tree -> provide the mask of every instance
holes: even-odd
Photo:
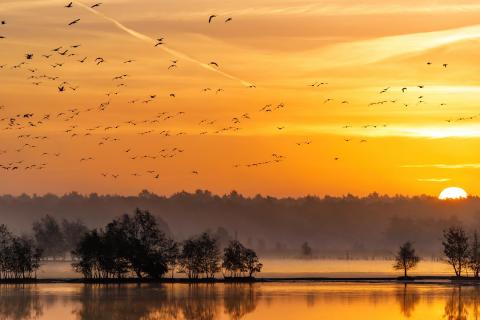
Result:
[[[77,245],[86,233],[89,231],[85,224],[79,220],[74,221],[70,221],[63,219],[61,226],[61,230],[63,234],[66,246],[68,250],[73,250]]]
[[[262,262],[261,264],[257,255],[254,250],[248,249],[247,249],[245,253],[245,262],[247,271],[249,275],[249,277],[253,277],[254,274],[260,272],[263,267],[263,266]]]
[[[8,261],[10,252],[9,251],[11,244],[13,236],[12,235],[9,231],[6,226],[2,224],[1,226],[0,224],[0,274],[2,278],[6,278],[7,277],[8,269]]]
[[[10,233],[5,225],[0,225],[0,272],[3,279],[30,279],[36,277],[36,272],[40,267],[40,259],[43,251],[37,247],[32,239],[25,237],[18,237],[14,236]]]
[[[120,278],[133,273],[138,278],[146,277],[156,279],[163,277],[172,265],[174,269],[178,253],[178,245],[172,240],[167,238],[160,229],[154,216],[148,212],[137,209],[133,215],[126,214],[111,222],[101,231],[93,231],[85,234],[72,253],[79,261],[72,264],[75,270],[82,273],[85,278],[109,278],[113,277]]]
[[[37,245],[43,250],[45,256],[49,257],[53,257],[55,259],[60,256],[63,256],[67,250],[65,242],[64,236],[58,223],[56,219],[48,215],[46,215],[39,220],[33,223],[33,227],[34,235]]]
[[[407,276],[407,272],[411,269],[415,268],[418,263],[420,259],[416,254],[415,250],[411,242],[407,242],[400,247],[398,252],[395,258],[395,263],[393,267],[396,270],[403,270],[405,279]]]
[[[305,257],[311,257],[312,255],[312,249],[309,244],[308,242],[304,242],[301,247],[302,256]]]
[[[179,257],[179,265],[182,272],[186,273],[190,279],[198,279],[202,273],[207,278],[214,278],[216,273],[220,271],[220,251],[216,239],[206,232],[199,236],[188,239],[183,244],[182,251]]]
[[[459,227],[451,227],[443,233],[444,240],[442,242],[444,249],[444,254],[446,258],[447,263],[451,264],[457,277],[461,276],[463,271],[467,268],[470,256],[469,244],[468,242],[469,240],[463,228]]]
[[[255,272],[260,272],[263,265],[260,263],[256,253],[252,250],[247,248],[237,240],[235,240],[230,242],[229,246],[224,249],[223,263],[222,266],[225,270],[229,272],[232,277],[237,277],[241,276],[245,273],[247,273],[249,277],[252,277]]]
[[[475,279],[479,277],[480,267],[480,244],[478,238],[476,230],[473,235],[473,239],[472,239],[470,252],[469,267],[472,271],[474,275]]]
[[[79,260],[71,264],[75,271],[83,274],[84,278],[88,279],[100,277],[100,268],[99,261],[101,242],[101,236],[97,230],[93,230],[86,233],[82,238],[77,245],[75,250],[71,254]]]
[[[222,266],[226,271],[230,272],[230,277],[239,277],[242,273],[246,271],[245,258],[245,253],[246,249],[239,241],[235,240],[230,242],[230,243],[224,250],[223,261]]]

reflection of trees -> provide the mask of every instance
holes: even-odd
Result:
[[[400,306],[401,313],[407,318],[410,318],[416,306],[420,301],[420,297],[418,293],[414,288],[410,286],[409,288],[407,284],[404,284],[404,286],[402,290],[397,295],[397,299]]]
[[[78,298],[81,305],[75,312],[79,319],[94,319],[98,320],[117,319],[166,320],[182,319],[187,320],[214,320],[219,318],[219,312],[221,305],[222,293],[226,313],[234,320],[239,320],[256,308],[257,298],[253,285],[226,285],[221,293],[222,286],[210,284],[192,284],[185,285],[84,285]]]
[[[139,319],[147,315],[157,307],[157,304],[162,304],[165,300],[164,290],[155,291],[153,295],[147,286],[125,285],[85,285],[81,290],[79,297],[81,305],[79,309],[75,311],[79,319],[94,319],[99,320],[106,319]]]
[[[462,287],[458,286],[452,290],[451,296],[449,297],[445,306],[444,318],[450,320],[466,320],[468,317],[467,303],[462,296]]]
[[[40,300],[39,295],[35,293],[34,286],[26,285],[0,285],[0,319],[36,319],[43,315],[43,306]]]
[[[242,319],[246,315],[254,311],[258,303],[258,298],[255,290],[255,286],[251,284],[231,284],[225,286],[224,297],[224,306],[225,312],[229,315],[232,320],[237,320]]]

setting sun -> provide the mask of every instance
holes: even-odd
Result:
[[[464,199],[468,197],[468,195],[466,191],[461,188],[455,187],[450,187],[445,189],[440,193],[439,198],[440,200],[457,199]]]

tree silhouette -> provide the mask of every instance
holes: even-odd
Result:
[[[444,240],[442,242],[444,249],[444,255],[446,256],[448,264],[451,264],[457,277],[461,276],[463,271],[468,267],[469,257],[470,259],[470,253],[468,240],[469,240],[463,228],[459,227],[451,227],[443,233]]]
[[[46,257],[52,257],[55,259],[59,257],[63,257],[67,249],[64,236],[61,230],[61,228],[56,219],[49,215],[46,215],[39,220],[33,223],[34,236],[38,246],[42,249]]]
[[[480,266],[480,244],[478,238],[476,230],[473,235],[473,239],[472,239],[470,252],[469,267],[473,272],[475,278],[479,278]]]
[[[214,278],[216,273],[220,271],[220,251],[216,239],[206,232],[199,236],[188,239],[183,243],[182,250],[179,257],[179,261],[180,271],[186,273],[189,279],[198,279],[203,273],[205,278]]]
[[[126,214],[108,223],[104,230],[94,230],[85,234],[71,255],[79,259],[72,264],[75,270],[82,273],[85,278],[115,278],[120,279],[132,273],[138,278],[160,279],[177,260],[178,248],[174,241],[168,239],[158,226],[154,217],[147,211],[137,209],[132,216]]]
[[[415,268],[418,263],[420,259],[416,254],[415,250],[411,242],[406,242],[400,247],[395,259],[394,269],[399,270],[403,270],[405,279],[407,276],[407,272],[411,269]]]
[[[312,249],[309,244],[308,242],[304,242],[301,247],[302,256],[305,257],[310,258],[312,255]]]

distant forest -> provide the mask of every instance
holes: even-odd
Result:
[[[225,241],[238,239],[261,254],[289,257],[301,257],[307,243],[312,257],[359,258],[389,256],[395,251],[400,243],[411,240],[421,255],[440,256],[442,231],[453,225],[462,225],[469,231],[480,228],[480,198],[475,197],[459,201],[441,201],[435,198],[426,196],[411,197],[370,195],[366,197],[347,196],[341,197],[326,197],[278,198],[262,196],[245,197],[235,192],[222,196],[215,195],[207,191],[198,191],[194,193],[181,192],[168,197],[156,195],[147,191],[143,191],[137,196],[99,195],[95,194],[83,195],[72,193],[61,196],[49,194],[42,196],[15,196],[5,195],[0,197],[0,222],[7,225],[17,233],[29,233],[33,222],[48,214],[58,219],[81,220],[90,228],[100,227],[122,214],[131,212],[137,208],[149,211],[156,216],[160,226],[167,235],[174,236],[176,241],[182,241],[193,235],[206,231],[221,235]]]

